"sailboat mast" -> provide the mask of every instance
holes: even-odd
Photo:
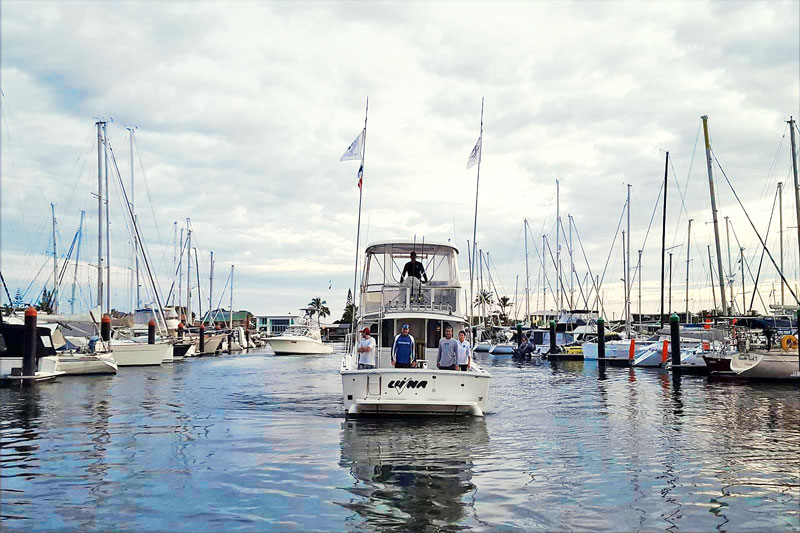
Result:
[[[743,304],[742,308],[742,312],[744,315],[747,311],[746,302],[744,267],[744,259],[743,254],[744,248],[740,246],[740,264],[741,274],[742,296],[742,300]]]
[[[728,273],[729,277],[728,281],[728,285],[730,293],[730,297],[731,307],[735,306],[733,291],[733,281],[734,275],[732,267],[731,253],[730,242],[730,226],[729,217],[724,217],[726,224],[726,242],[729,267]]]
[[[192,264],[191,255],[191,239],[192,231],[190,228],[190,219],[186,218],[187,242],[187,252],[186,256],[187,260],[187,296],[186,305],[187,309],[186,312],[188,324],[193,324],[192,315],[192,291],[191,268]]]
[[[688,223],[687,246],[686,273],[685,301],[685,321],[687,324],[691,323],[689,312],[689,280],[690,262],[691,240],[691,227],[693,219],[689,219]]]
[[[711,259],[710,245],[707,245],[708,256],[709,264],[709,273],[711,282],[712,296],[712,302],[715,309],[716,306],[715,283],[713,278],[712,257]]]
[[[529,256],[528,251],[528,241],[527,236],[528,222],[526,217],[524,221],[525,256],[526,277],[525,292],[525,305],[526,313],[525,318],[526,322],[530,322],[529,295],[529,282],[530,284],[529,275],[529,265],[528,260]]]
[[[661,258],[660,309],[660,327],[664,328],[664,292],[665,270],[665,238],[667,211],[668,172],[669,164],[669,153],[667,150],[665,160],[664,183],[664,195],[662,221],[662,235]]]
[[[794,185],[796,212],[796,217],[798,237],[798,253],[800,253],[800,184],[798,181],[798,172],[795,133],[796,125],[794,119],[790,115],[789,125],[790,131],[792,163],[793,169]],[[783,273],[780,274],[783,278]],[[798,362],[800,364],[800,358]]]
[[[543,235],[542,238],[543,245],[542,250],[542,285],[543,301],[542,305],[543,311],[543,319],[545,324],[547,324],[547,314],[546,303],[547,285],[545,251],[547,248],[547,239],[546,235]]]
[[[173,284],[177,281],[176,276],[177,278],[176,268],[177,270],[177,260],[178,240],[178,236],[177,221],[173,221],[173,265],[172,269],[173,277]],[[175,295],[174,290],[172,293],[172,304],[174,307]]]
[[[210,255],[209,292],[209,314],[211,313],[213,306],[213,289],[214,267],[214,252],[211,250]]]
[[[783,221],[782,198],[783,183],[779,182],[777,186],[779,201],[779,238],[780,260],[780,269],[782,274],[784,271],[784,262],[783,260],[784,256]],[[784,294],[784,284],[782,279],[781,281],[781,305],[785,305]]]
[[[230,287],[230,309],[229,313],[230,319],[230,327],[233,328],[233,299],[234,277],[234,265],[231,265],[231,269],[230,276],[231,280]]]
[[[106,289],[105,293],[106,301],[106,312],[110,313],[111,309],[110,300],[111,287],[110,278],[111,278],[110,263],[110,197],[108,177],[108,150],[107,123],[103,121],[104,167],[105,199],[105,233],[106,239],[105,243],[106,251]]]
[[[574,309],[574,279],[575,275],[574,262],[573,252],[574,252],[573,246],[572,235],[573,219],[571,214],[568,214],[569,238],[568,247],[569,245],[570,267],[570,292],[569,301],[570,309]]]
[[[133,246],[135,279],[136,309],[141,308],[140,285],[140,280],[138,254],[139,247],[138,238],[134,231],[133,242]],[[135,185],[134,174],[133,128],[127,128],[129,132],[130,150],[130,197],[131,211],[134,215],[134,220],[136,220],[134,198],[134,189]]]
[[[794,186],[796,211],[796,215],[798,238],[798,253],[800,253],[800,184],[798,180],[798,173],[797,152],[795,135],[796,123],[791,116],[789,122],[791,146],[792,164],[793,168]]]
[[[80,254],[82,237],[83,229],[83,222],[85,211],[82,210],[80,219],[78,237],[77,250],[74,263],[74,275],[73,279],[71,296],[70,303],[70,313],[74,315],[75,288],[77,283],[78,271],[78,266]]]
[[[57,287],[58,283],[57,276],[57,259],[56,236],[56,221],[54,211],[54,203],[51,202],[52,228],[53,261],[53,283],[51,295],[51,302],[54,315],[58,313],[58,292]]]
[[[640,331],[642,327],[642,292],[641,287],[642,281],[641,260],[642,254],[642,250],[638,250],[638,262],[637,266],[638,286],[638,306],[639,326]]]
[[[560,230],[561,226],[560,211],[560,184],[558,179],[556,179],[556,201],[557,209],[556,232],[556,303],[557,301],[556,317],[557,317],[562,308],[561,291],[560,283],[561,279],[560,247]]]
[[[724,282],[724,278],[722,269],[721,250],[718,223],[718,216],[713,178],[710,140],[707,122],[709,118],[706,114],[701,117],[703,124],[704,136],[709,184],[715,240],[717,257],[719,282],[721,293],[722,312],[729,315],[729,311],[726,300]]]
[[[631,332],[631,304],[630,299],[632,279],[631,278],[631,269],[630,246],[631,237],[630,222],[630,213],[631,209],[630,198],[631,184],[627,184],[627,232],[628,238],[626,246],[626,261],[627,265],[626,274],[626,285],[625,289],[626,299],[626,327],[630,337]]]
[[[180,259],[178,263],[178,304],[179,308],[182,307],[183,300],[182,299],[182,291],[183,269],[183,242],[184,228],[181,228],[180,237]]]
[[[102,149],[103,143],[102,131],[103,121],[96,122],[97,132],[98,172],[98,190],[97,194],[98,202],[98,235],[97,284],[97,296],[96,303],[100,308],[101,315],[103,311],[104,294],[103,293],[104,288],[103,277],[103,255],[102,251],[103,235],[103,174],[102,159],[103,153]]]
[[[625,330],[629,337],[631,332],[629,323],[628,322],[628,280],[627,278],[629,271],[627,262],[628,260],[626,253],[626,231],[622,230],[622,250],[623,272],[623,280],[624,288],[623,293],[624,297],[623,306],[623,317],[625,321]]]

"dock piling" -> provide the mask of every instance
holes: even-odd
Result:
[[[111,318],[108,314],[104,314],[101,319],[101,326],[100,330],[101,334],[101,339],[105,342],[109,342],[111,334]]]
[[[35,376],[36,369],[37,327],[37,311],[32,307],[28,307],[25,312],[24,317],[23,359],[23,376]]]
[[[597,321],[598,350],[598,359],[603,360],[605,359],[605,334],[604,327],[605,321],[601,316]]]
[[[206,326],[202,325],[199,328],[199,350],[200,354],[204,354],[205,352],[205,327]]]
[[[178,339],[183,339],[184,335],[184,326],[183,322],[180,322],[177,328],[177,335]]]
[[[521,345],[522,341],[521,342],[522,336],[522,325],[523,324],[519,323],[516,326],[517,335],[517,339],[518,349]]]
[[[549,354],[553,354],[557,353],[556,330],[556,320],[551,320],[549,324],[550,347]]]
[[[151,319],[148,323],[148,344],[152,345],[155,344],[156,329],[156,325],[155,320]]]
[[[680,362],[680,334],[679,319],[678,314],[672,313],[669,319],[670,323],[671,351],[672,358],[671,360],[673,369],[679,370]]]

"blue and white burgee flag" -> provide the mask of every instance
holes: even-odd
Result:
[[[362,159],[363,148],[364,142],[364,136],[365,132],[362,130],[358,137],[353,141],[345,152],[340,159],[340,161],[357,160]]]
[[[481,155],[482,140],[482,136],[480,136],[469,157],[466,168],[468,169],[475,165],[480,161]]]

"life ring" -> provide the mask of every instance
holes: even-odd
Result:
[[[793,335],[785,335],[781,337],[781,347],[784,351],[797,350],[798,346],[798,342],[797,338]]]

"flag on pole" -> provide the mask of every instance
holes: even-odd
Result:
[[[362,155],[364,142],[364,135],[365,133],[363,129],[362,131],[354,141],[350,145],[340,159],[340,161],[357,160],[362,159]]]
[[[360,166],[358,173],[358,186],[360,190],[362,189],[363,179],[363,162]]]
[[[469,169],[480,161],[481,155],[482,135],[477,141],[469,157],[466,168]]]

